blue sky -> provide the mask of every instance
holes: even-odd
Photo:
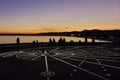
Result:
[[[0,32],[3,33],[29,33],[48,32],[55,32],[60,31],[58,32],[69,31],[76,31],[74,30],[80,31],[86,29],[120,29],[120,0],[0,0]]]

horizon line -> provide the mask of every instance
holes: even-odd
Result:
[[[87,30],[89,31],[92,30],[90,31],[95,30],[107,31],[116,30],[120,30],[120,29],[104,29],[106,30],[98,29],[85,29],[83,30],[79,31],[81,30],[77,31],[78,30],[74,31],[76,30],[72,31],[59,31],[61,32],[58,31],[54,32],[56,31],[46,32],[34,33],[26,33],[18,32],[20,33],[12,32],[8,32],[0,33],[0,35],[25,35],[23,34],[27,35],[31,35],[44,33],[57,33],[70,32],[81,32]]]

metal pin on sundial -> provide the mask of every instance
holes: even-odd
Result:
[[[46,71],[42,72],[41,75],[47,78],[46,79],[46,80],[50,80],[50,78],[48,77],[53,76],[56,74],[53,72],[49,71],[48,62],[47,58],[48,54],[46,50],[44,52],[45,63]]]

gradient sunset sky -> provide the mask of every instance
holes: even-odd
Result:
[[[120,0],[0,0],[0,33],[32,33],[51,32],[55,32],[74,31],[80,31],[86,29],[104,29],[102,30],[120,29]]]

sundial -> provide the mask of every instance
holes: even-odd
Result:
[[[31,75],[31,76],[23,76],[23,80],[27,79],[32,80],[40,80],[38,79],[47,80],[81,80],[79,79],[86,80],[119,80],[120,78],[120,65],[119,67],[120,61],[120,57],[119,51],[112,50],[108,50],[108,48],[104,47],[99,47],[86,46],[84,49],[84,46],[72,47],[73,46],[66,47],[62,46],[64,47],[56,47],[47,49],[47,47],[43,49],[40,48],[36,49],[24,49],[15,51],[11,51],[0,54],[0,57],[5,58],[12,58],[13,56],[20,61],[26,62],[27,64],[23,63],[21,63],[28,67],[27,74],[24,75]],[[29,64],[30,66],[26,65]],[[29,73],[32,72],[34,73]],[[31,77],[33,78],[28,78]],[[27,63],[28,61],[29,63]],[[33,64],[35,65],[32,65]]]

